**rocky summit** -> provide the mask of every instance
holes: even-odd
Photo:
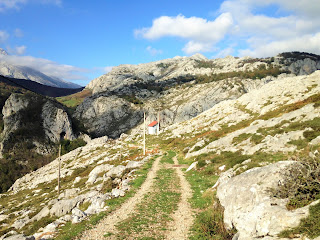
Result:
[[[57,158],[44,166],[17,179],[7,192],[0,194],[0,239],[207,239],[257,240],[320,239],[320,196],[320,83],[319,56],[312,54],[292,52],[265,59],[227,57],[223,59],[209,60],[199,54],[189,57],[180,57],[136,66],[124,65],[114,68],[111,72],[92,81],[86,88],[93,90],[93,95],[88,97],[74,109],[73,116],[81,127],[94,138],[75,132],[72,126],[73,121],[65,107],[50,99],[35,100],[37,96],[27,97],[20,93],[11,94],[6,100],[2,109],[4,128],[1,134],[8,139],[22,127],[26,116],[24,110],[32,106],[32,102],[41,102],[38,113],[44,138],[53,142],[58,142],[62,132],[67,139],[84,138],[87,143]],[[144,134],[143,115],[145,111],[148,124],[156,119],[160,111],[160,134]]]

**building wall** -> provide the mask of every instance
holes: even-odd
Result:
[[[157,129],[158,125],[156,125],[152,127],[148,127],[148,130],[149,134],[156,134],[157,133]]]

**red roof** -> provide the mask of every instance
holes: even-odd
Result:
[[[159,123],[156,121],[154,121],[147,126],[152,127],[153,127]]]

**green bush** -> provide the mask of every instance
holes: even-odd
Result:
[[[234,234],[236,233],[234,229],[230,230],[227,230],[224,225],[223,216],[223,212],[224,210],[220,203],[215,203],[214,206],[209,208],[197,215],[195,222],[192,229],[193,233],[190,239],[195,240],[209,239],[216,240],[231,240]]]
[[[79,147],[85,146],[86,144],[86,142],[82,139],[81,139],[71,140],[73,141],[66,139],[62,140],[61,139],[60,145],[61,143],[61,153],[62,155],[67,153]]]

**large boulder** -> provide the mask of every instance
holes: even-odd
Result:
[[[221,204],[224,208],[224,220],[225,226],[229,229],[235,227],[238,231],[238,240],[262,239],[268,235],[268,239],[276,238],[277,234],[286,229],[298,226],[301,219],[307,217],[309,213],[309,206],[290,211],[286,209],[287,200],[275,198],[271,196],[270,189],[275,189],[283,182],[286,171],[292,167],[301,167],[300,163],[293,161],[282,161],[267,166],[251,169],[237,176],[229,178],[219,184],[217,191],[217,196]]]

